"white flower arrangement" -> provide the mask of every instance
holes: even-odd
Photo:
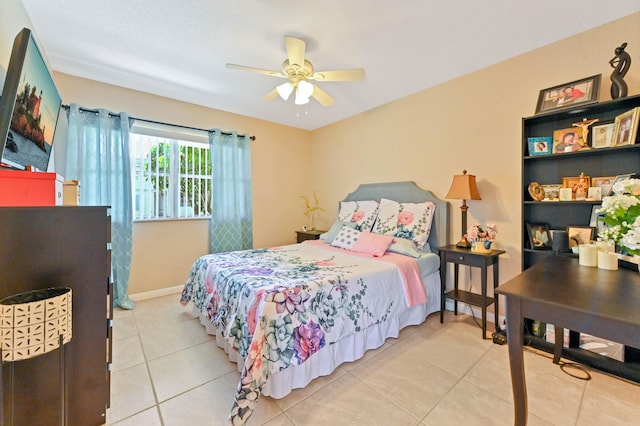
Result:
[[[633,255],[640,255],[640,179],[625,179],[614,184],[612,188],[614,195],[603,198],[602,208],[596,212],[604,214],[604,222],[607,226],[599,232],[598,237],[605,242],[612,242],[618,245],[621,250]]]

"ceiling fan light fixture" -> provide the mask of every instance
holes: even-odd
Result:
[[[286,101],[293,91],[294,89],[293,85],[289,82],[286,82],[276,87],[276,90],[281,98]]]
[[[314,90],[314,86],[310,83],[305,80],[301,80],[298,84],[297,90],[306,98],[308,98],[312,95]]]

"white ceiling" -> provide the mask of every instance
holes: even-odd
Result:
[[[613,2],[598,0],[457,0],[326,0],[322,1],[252,0],[120,0],[97,1],[77,0],[22,0],[33,24],[33,29],[53,69],[65,73],[300,128],[312,130],[365,111],[640,10],[640,0],[620,0]],[[292,97],[286,102],[281,100],[263,101],[262,97],[283,80],[268,76],[226,69],[227,62],[278,71],[286,57],[283,35],[291,35],[306,40],[307,58],[318,71],[362,67],[368,74],[363,82],[326,82],[318,84],[337,101],[326,109],[312,99],[306,108],[302,105],[299,118]]]

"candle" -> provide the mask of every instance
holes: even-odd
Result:
[[[585,244],[581,244],[579,250],[579,264],[585,266],[596,267],[598,259],[597,255],[598,251],[596,245]]]
[[[598,251],[598,255],[597,264],[598,268],[609,270],[618,270],[618,255],[614,252]]]
[[[614,243],[610,242],[597,241],[596,246],[598,250],[598,251],[613,252],[615,251],[615,247]]]

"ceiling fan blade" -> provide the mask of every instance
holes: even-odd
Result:
[[[284,78],[289,78],[279,72],[251,67],[240,65],[235,64],[227,63],[225,68],[231,69],[251,72],[268,75],[270,76]]]
[[[344,70],[322,71],[316,72],[309,78],[319,81],[360,81],[364,80],[365,76],[365,70],[361,68]]]
[[[315,87],[311,96],[319,102],[322,106],[326,107],[330,106],[335,103],[335,99],[334,99],[316,85],[312,85]]]
[[[289,63],[292,66],[297,66],[302,69],[304,65],[306,44],[303,40],[290,36],[285,36],[285,45],[287,52]]]
[[[278,93],[276,89],[274,88],[273,90],[266,94],[263,98],[263,100],[268,101],[270,101],[278,97]]]

